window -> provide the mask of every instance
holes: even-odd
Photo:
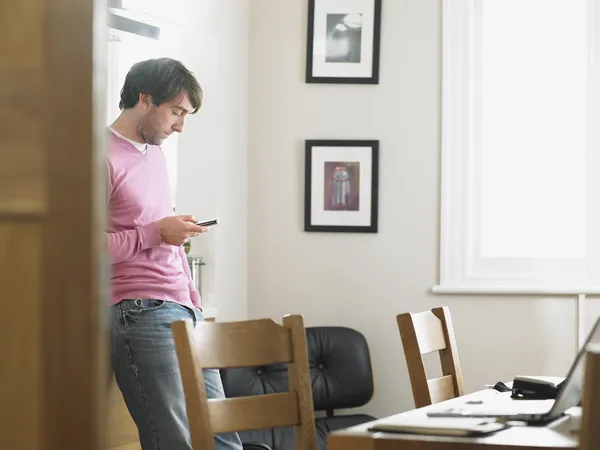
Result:
[[[111,124],[120,114],[119,106],[120,92],[126,75],[133,64],[142,60],[159,57],[167,57],[178,58],[180,45],[180,26],[172,21],[174,13],[181,13],[183,6],[182,0],[169,2],[165,8],[165,2],[161,2],[145,0],[143,2],[132,0],[122,0],[119,8],[109,8],[112,25],[109,30],[107,60],[107,125]],[[167,162],[171,191],[172,203],[175,207],[175,202],[177,183],[177,134],[173,133],[162,145]]]
[[[598,0],[443,0],[442,184],[440,285],[433,289],[437,292],[469,292],[600,293],[600,205],[598,149],[598,87],[600,76],[595,55],[600,47]]]

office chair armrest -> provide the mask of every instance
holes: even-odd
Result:
[[[260,443],[243,443],[243,449],[246,450],[272,450],[268,445]]]

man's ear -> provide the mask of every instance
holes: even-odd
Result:
[[[147,111],[149,110],[152,104],[152,99],[151,95],[147,94],[140,93],[139,98],[139,103],[144,110]]]

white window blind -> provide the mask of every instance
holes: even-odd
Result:
[[[597,111],[598,57],[594,58],[600,45],[598,34],[598,0],[443,0],[442,162],[440,284],[433,289],[438,292],[526,292],[587,293],[600,292],[599,250],[600,224],[598,217],[600,202],[597,179],[599,175],[597,135],[600,130]]]

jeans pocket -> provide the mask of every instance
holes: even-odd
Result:
[[[184,305],[180,305],[189,315],[193,321],[194,325],[194,327],[197,323],[205,321],[204,320],[204,318],[200,310],[196,307],[192,307]]]

